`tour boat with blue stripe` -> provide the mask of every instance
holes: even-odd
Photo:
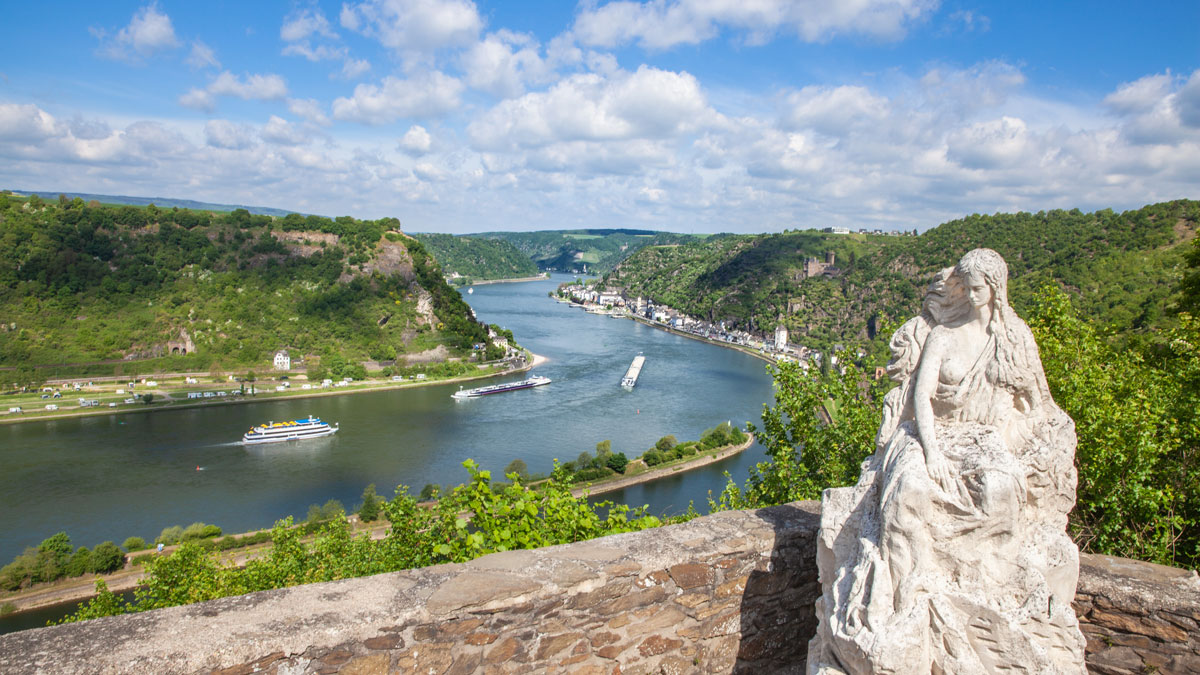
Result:
[[[332,435],[340,429],[336,423],[332,426],[311,415],[306,419],[299,419],[281,422],[272,422],[252,428],[243,436],[243,443],[247,445],[302,440]]]

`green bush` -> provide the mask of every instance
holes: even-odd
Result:
[[[128,552],[133,552],[143,550],[147,548],[147,544],[143,538],[135,536],[131,536],[123,542],[123,548]]]
[[[359,519],[363,522],[372,522],[378,519],[380,512],[380,500],[376,493],[375,484],[369,484],[365,489],[362,496],[363,500],[362,506],[358,510]]]
[[[662,453],[655,450],[650,450],[642,454],[643,460],[647,466],[656,466],[662,463],[669,458]]]
[[[143,566],[158,555],[155,553],[151,553],[132,557],[130,563],[135,566]]]
[[[110,573],[122,568],[125,564],[126,556],[114,542],[106,541],[96,546],[91,555],[91,566],[90,571],[98,573]]]
[[[677,438],[673,435],[668,435],[661,438],[656,442],[655,447],[659,452],[667,452],[673,449],[677,443]]]
[[[589,467],[574,474],[572,481],[576,483],[582,482],[593,481],[613,475],[613,470],[606,467]]]
[[[173,545],[179,542],[183,533],[183,528],[177,525],[168,527],[163,529],[160,534],[155,540],[155,544]]]
[[[91,552],[85,547],[81,546],[74,552],[67,565],[65,576],[70,577],[80,576],[90,571],[92,565]]]

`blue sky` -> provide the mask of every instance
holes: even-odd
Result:
[[[411,230],[456,232],[588,227],[642,227],[688,232],[757,232],[823,226],[923,229],[965,214],[1058,208],[1134,208],[1157,201],[1200,196],[1200,2],[980,2],[921,0],[658,0],[650,2],[472,2],[468,0],[352,0],[348,2],[160,2],[6,3],[7,38],[0,45],[0,187],[184,198],[372,218],[395,215]]]

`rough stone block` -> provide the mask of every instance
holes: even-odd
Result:
[[[712,583],[715,576],[711,566],[694,563],[685,563],[670,567],[670,576],[681,589],[689,589]]]
[[[669,638],[659,635],[654,635],[644,640],[638,647],[639,653],[644,657],[648,657],[657,656],[680,648],[683,644],[682,640]]]

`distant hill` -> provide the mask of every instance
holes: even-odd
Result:
[[[174,208],[229,212],[239,209],[246,209],[250,214],[282,217],[294,212],[274,208],[258,206],[228,205],[201,202],[192,200],[157,197],[150,198],[115,195],[107,195],[65,191],[31,191],[12,189],[13,193],[21,195],[35,194],[47,200],[56,200],[61,195],[65,195],[68,199],[81,198],[86,202],[95,201],[105,204],[144,206],[153,204],[161,208]]]
[[[432,233],[412,233],[413,237],[423,244],[440,264],[445,272],[461,275],[462,284],[474,281],[530,277],[539,273],[538,266],[526,255],[512,244],[505,240]]]
[[[620,262],[645,246],[656,245],[674,245],[698,240],[697,236],[682,234],[630,229],[585,229],[581,230],[553,230],[529,232],[487,232],[469,235],[473,237],[507,241],[535,262],[539,269],[566,272],[592,272],[600,273],[610,270]]]
[[[1044,284],[1056,284],[1070,292],[1083,314],[1119,335],[1149,334],[1170,322],[1185,252],[1200,226],[1200,201],[1179,200],[1118,214],[1108,209],[1088,214],[1077,210],[971,216],[942,224],[916,237],[824,234],[812,231],[762,235],[722,235],[676,247],[645,247],[608,273],[604,283],[682,310],[687,314],[765,333],[782,321],[796,342],[817,348],[864,342],[888,321],[900,321],[917,313],[925,287],[937,270],[953,264],[969,249],[989,246],[1005,256],[1010,268],[1009,298],[1018,312],[1026,311],[1035,291]],[[810,257],[823,264],[828,253],[835,254],[832,269],[805,265]]]

